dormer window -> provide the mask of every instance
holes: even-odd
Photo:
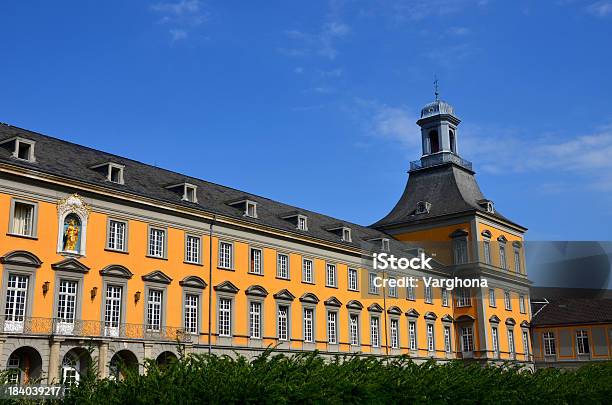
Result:
[[[338,225],[333,225],[325,228],[326,230],[334,233],[340,237],[341,241],[348,242],[352,242],[351,229],[351,228],[342,224],[336,224]]]
[[[369,242],[371,242],[376,245],[380,243],[380,247],[381,251],[390,251],[390,243],[388,238],[373,238],[375,239],[370,239]]]
[[[123,184],[124,183],[123,178],[123,167],[121,167],[117,165],[109,165],[109,176],[108,180],[111,182],[119,184]]]
[[[31,140],[19,137],[15,137],[6,140],[0,143],[4,147],[12,151],[12,156],[18,159],[31,162],[35,162],[35,158],[34,151],[35,142]]]
[[[419,215],[422,214],[427,214],[430,212],[431,206],[432,204],[428,202],[424,201],[418,201],[416,209],[415,214]]]
[[[257,211],[257,202],[254,201],[248,198],[240,198],[240,199],[227,202],[228,205],[241,209],[243,212],[243,216],[254,218],[258,218]]]
[[[185,186],[183,200],[194,203],[197,203],[197,186],[192,185],[188,184],[185,184]]]
[[[390,251],[390,247],[389,240],[390,239],[384,238],[381,240],[382,250],[385,251]]]
[[[349,242],[351,242],[351,229],[346,227],[345,226],[342,230],[342,241]]]
[[[256,203],[251,201],[247,201],[246,204],[246,206],[245,215],[249,217],[256,218],[257,218],[257,205]]]
[[[193,203],[197,203],[197,186],[186,182],[185,183],[181,183],[165,187],[168,189],[179,192],[181,196],[181,200]]]
[[[296,229],[302,231],[308,231],[308,219],[306,215],[299,213],[299,211],[294,211],[281,215],[282,219],[290,221],[294,224]]]
[[[124,171],[124,167],[123,165],[111,162],[107,162],[102,164],[96,165],[91,168],[100,172],[105,176],[107,181],[117,184],[124,184],[124,177],[123,175]]]
[[[483,208],[486,212],[490,213],[494,213],[495,212],[494,207],[494,202],[490,200],[485,199],[483,200],[478,201],[479,206]]]
[[[297,220],[297,226],[298,230],[305,231],[309,230],[308,229],[307,222],[307,217],[302,215],[298,215]]]

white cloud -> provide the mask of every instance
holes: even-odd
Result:
[[[448,34],[452,35],[453,36],[464,36],[469,34],[470,33],[470,29],[466,27],[452,27],[447,30]]]
[[[350,27],[346,24],[340,21],[334,20],[324,24],[319,32],[315,33],[309,33],[298,30],[288,30],[284,32],[287,38],[298,43],[297,46],[293,46],[288,48],[281,48],[281,52],[288,56],[297,56],[318,55],[331,60],[335,59],[338,53],[336,47],[336,42],[350,33]]]
[[[161,16],[159,23],[171,26],[169,31],[172,41],[176,41],[185,39],[189,36],[189,31],[194,29],[204,23],[207,19],[208,15],[203,9],[201,0],[181,0],[176,2],[161,2],[151,5],[151,10]]]
[[[605,0],[603,1],[599,1],[592,4],[587,7],[587,12],[596,16],[601,17],[605,17],[612,14],[612,1]]]
[[[362,120],[366,132],[369,136],[389,141],[398,144],[399,146],[408,150],[407,154],[414,156],[419,153],[421,140],[420,130],[416,123],[417,118],[409,108],[405,106],[391,106],[370,100],[364,100],[358,99],[356,101],[353,113],[358,120]]]
[[[483,0],[430,0],[426,1],[418,0],[381,0],[377,6],[380,11],[394,19],[399,21],[406,20],[422,20],[432,16],[452,14],[463,11],[469,8],[482,7],[487,5],[489,1]]]
[[[171,35],[173,41],[177,41],[179,40],[186,39],[188,35],[188,34],[185,30],[179,29],[170,29],[169,31]]]

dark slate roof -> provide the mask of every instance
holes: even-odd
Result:
[[[402,224],[409,224],[450,214],[474,212],[482,212],[507,222],[513,223],[496,211],[492,214],[488,213],[478,202],[485,199],[477,183],[473,172],[451,162],[411,171],[403,194],[398,202],[388,215],[371,226],[380,230],[390,226]],[[415,215],[417,203],[422,201],[431,203],[429,213]]]
[[[118,156],[5,124],[0,124],[0,142],[16,136],[35,141],[35,154],[36,162],[29,162],[13,158],[10,151],[0,146],[0,161],[16,166],[26,167],[38,171],[126,192],[160,201],[177,204],[211,213],[230,217],[264,225],[277,229],[310,236],[318,239],[366,249],[376,248],[365,241],[377,238],[389,238],[392,251],[399,252],[404,251],[405,245],[380,231],[303,209],[295,207],[252,194],[156,167]],[[125,166],[123,185],[107,182],[104,174],[90,167],[108,162],[118,163]],[[186,182],[197,186],[197,204],[183,201],[180,194],[165,187]],[[228,205],[229,202],[245,198],[258,202],[257,209],[258,218],[244,217],[241,208]],[[298,212],[308,216],[308,232],[297,231],[295,224],[288,220],[280,218],[291,212]],[[352,242],[341,241],[340,235],[328,230],[337,225],[351,227]]]
[[[577,298],[561,298],[550,300],[549,303],[543,306],[537,303],[532,304],[532,311],[534,315],[531,323],[533,326],[556,325],[571,324],[594,323],[612,323],[612,299],[601,298],[597,299]],[[536,313],[539,308],[541,309]]]

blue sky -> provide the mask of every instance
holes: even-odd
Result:
[[[370,224],[390,211],[404,189],[409,161],[420,157],[417,118],[421,107],[433,99],[433,76],[438,75],[442,97],[453,104],[462,120],[458,139],[461,155],[474,162],[481,188],[501,212],[529,228],[529,240],[612,240],[612,45],[612,0],[536,1],[407,0],[238,2],[234,1],[23,1],[0,4],[1,85],[0,121],[34,130],[359,223]]]

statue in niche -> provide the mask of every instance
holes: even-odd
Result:
[[[78,252],[80,247],[80,235],[81,227],[79,219],[74,215],[68,215],[65,220],[64,223],[63,250],[71,252]]]

